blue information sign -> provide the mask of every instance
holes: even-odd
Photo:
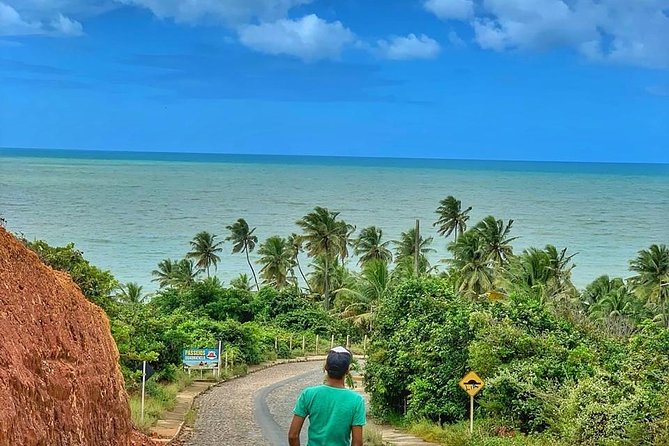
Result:
[[[184,349],[182,353],[182,360],[184,368],[193,369],[217,369],[219,361],[218,349],[214,348],[205,348],[201,349]]]

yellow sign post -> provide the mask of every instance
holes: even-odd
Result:
[[[474,396],[482,390],[485,385],[484,381],[473,371],[471,371],[463,377],[459,383],[459,385],[465,392],[469,394],[470,398],[470,433],[473,433],[473,426],[474,404]]]

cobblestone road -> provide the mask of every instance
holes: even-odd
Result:
[[[297,396],[303,387],[321,383],[323,378],[322,362],[307,362],[280,365],[256,372],[250,375],[221,384],[199,397],[196,403],[198,414],[193,432],[183,444],[190,446],[283,446],[287,444],[287,431],[292,415],[292,409]]]

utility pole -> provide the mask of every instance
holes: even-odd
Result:
[[[420,238],[420,226],[419,219],[416,219],[415,234],[415,251],[414,255],[415,259],[415,274],[417,278],[419,274],[419,264],[420,248],[419,244]]]

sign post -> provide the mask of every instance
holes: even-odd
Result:
[[[141,420],[143,423],[144,419],[144,415],[145,397],[145,393],[146,371],[146,361],[143,361],[142,368],[142,385],[141,406]]]
[[[211,370],[214,377],[220,374],[220,366],[221,362],[220,351],[222,347],[222,342],[219,340],[219,346],[212,348],[198,348],[184,349],[182,352],[182,362],[183,366],[190,374],[192,370],[200,370],[202,379],[205,370]]]
[[[217,378],[220,379],[221,375],[221,358],[222,344],[222,340],[219,339],[218,344],[218,355],[217,374]]]
[[[484,381],[473,371],[471,371],[463,377],[459,383],[459,385],[470,397],[470,434],[474,433],[473,432],[474,401],[475,395],[479,393],[485,385]]]

